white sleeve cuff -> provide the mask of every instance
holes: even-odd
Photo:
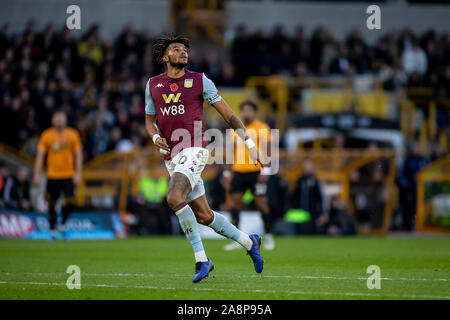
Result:
[[[251,138],[247,138],[249,139],[245,140],[245,143],[248,149],[250,149],[256,146],[254,142]]]

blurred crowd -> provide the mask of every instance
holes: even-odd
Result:
[[[69,118],[69,124],[80,131],[83,140],[85,161],[112,149],[125,150],[144,145],[147,140],[144,124],[144,88],[149,76],[163,71],[151,54],[152,44],[155,37],[148,28],[138,33],[129,23],[115,40],[99,39],[99,25],[94,25],[79,39],[74,39],[71,32],[65,28],[57,30],[51,23],[42,30],[37,30],[36,24],[30,20],[22,33],[13,34],[9,25],[5,24],[0,31],[0,133],[2,141],[16,148],[24,148],[28,153],[33,154],[38,134],[49,126],[52,113],[57,109],[65,111]],[[304,27],[298,27],[293,37],[287,36],[282,26],[276,27],[270,35],[263,28],[250,35],[244,25],[237,28],[229,53],[230,59],[225,59],[212,49],[201,53],[194,48],[190,52],[190,69],[206,73],[219,86],[242,86],[246,77],[252,75],[283,74],[297,76],[334,74],[348,76],[359,74],[374,74],[383,81],[385,89],[389,90],[402,86],[435,86],[439,95],[448,97],[450,86],[450,34],[439,35],[431,30],[420,36],[407,29],[400,32],[389,32],[379,40],[375,46],[368,45],[357,28],[353,30],[345,41],[338,41],[327,28],[317,28],[308,39]]]
[[[294,36],[287,36],[282,26],[277,26],[271,34],[262,28],[253,33],[249,33],[244,25],[237,28],[231,51],[233,64],[240,83],[249,75],[258,75],[281,74],[301,77],[309,75],[325,76],[334,75],[341,75],[352,76],[356,74],[371,74],[377,76],[383,82],[385,90],[393,90],[399,87],[410,86],[419,86],[434,87],[443,95],[449,96],[450,84],[450,33],[439,34],[434,30],[430,30],[422,34],[416,34],[410,29],[388,32],[377,41],[375,45],[369,45],[364,39],[359,29],[355,28],[351,31],[346,39],[342,41],[336,38],[332,31],[324,27],[317,27],[308,38],[304,26],[297,26]]]

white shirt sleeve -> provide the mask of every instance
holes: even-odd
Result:
[[[152,115],[156,114],[156,110],[153,98],[152,98],[149,87],[149,80],[147,83],[145,91],[145,113],[151,115]]]
[[[203,96],[204,100],[207,100],[210,104],[214,104],[214,103],[219,101],[222,99],[220,95],[219,96],[218,91],[216,87],[213,82],[202,73],[203,91]]]

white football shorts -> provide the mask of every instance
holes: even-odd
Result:
[[[205,194],[204,186],[201,174],[209,158],[209,152],[207,149],[199,147],[190,147],[183,150],[177,154],[171,160],[165,160],[165,164],[170,176],[177,172],[181,173],[187,177],[193,190],[187,195],[186,202],[188,203],[197,198]]]

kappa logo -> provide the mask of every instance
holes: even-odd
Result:
[[[163,87],[165,86],[161,83],[158,83],[155,87],[158,88]]]
[[[181,93],[177,93],[176,95],[174,94],[170,94],[167,96],[166,94],[162,94],[163,100],[164,98],[165,103],[169,103],[173,102],[176,103],[178,102],[181,95]]]

